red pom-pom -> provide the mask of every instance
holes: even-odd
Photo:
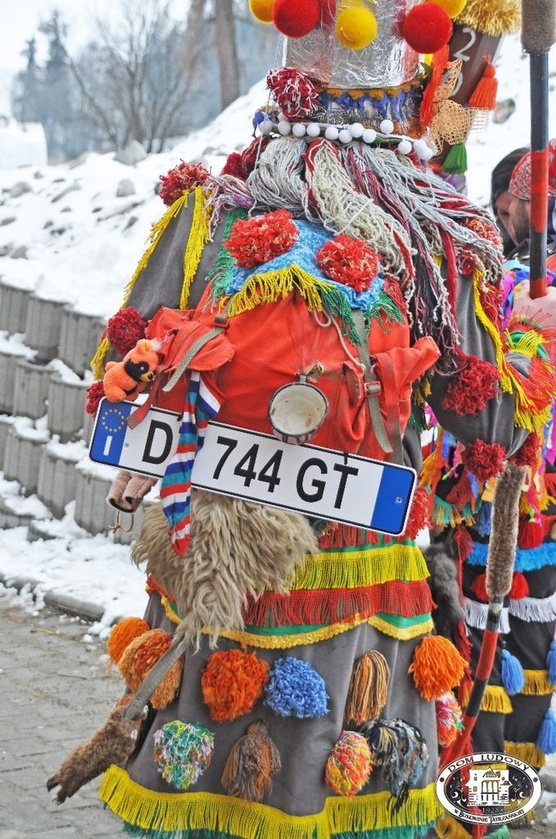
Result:
[[[531,432],[522,445],[514,455],[512,455],[511,459],[517,466],[535,466],[538,462],[540,450],[540,442],[538,436],[533,432]]]
[[[175,202],[186,191],[204,183],[209,174],[208,170],[201,164],[191,164],[183,161],[172,169],[165,175],[160,176],[161,185],[159,194],[164,203],[169,206]]]
[[[542,522],[523,518],[519,522],[517,542],[518,546],[523,549],[529,549],[538,547],[542,544],[544,536],[544,528]]]
[[[528,596],[529,594],[529,585],[524,575],[520,572],[514,572],[511,587],[509,594],[509,599],[518,600]]]
[[[267,76],[267,87],[271,91],[276,102],[287,118],[300,118],[310,115],[317,109],[319,102],[317,90],[309,78],[302,73],[295,69],[285,67],[270,71]]]
[[[483,602],[488,602],[489,596],[486,590],[486,573],[483,572],[477,575],[472,582],[470,587],[472,591],[475,595],[477,599]]]
[[[420,532],[429,525],[430,507],[432,496],[427,492],[425,488],[421,487],[415,491],[408,518],[407,526],[402,535],[401,539],[411,539],[415,540]]]
[[[486,403],[496,395],[498,391],[499,372],[496,366],[480,359],[472,359],[466,368],[461,371],[449,384],[441,406],[445,409],[452,411],[460,416],[469,415],[475,415],[485,407]]]
[[[270,141],[269,137],[255,138],[246,149],[240,153],[234,152],[229,155],[221,171],[221,175],[232,175],[241,179],[246,180],[252,171],[258,157]]]
[[[109,319],[106,330],[105,335],[113,349],[119,354],[123,356],[127,354],[137,343],[141,339],[145,338],[145,333],[147,322],[142,319],[140,314],[134,307],[128,307],[121,310]]]
[[[466,469],[474,475],[480,481],[486,482],[491,478],[497,476],[502,472],[505,455],[505,451],[504,447],[498,444],[489,444],[479,439],[467,445],[462,453],[462,461]]]
[[[347,235],[343,234],[336,237],[321,247],[316,256],[320,268],[327,276],[336,281],[352,287],[358,292],[367,290],[378,273],[380,265],[380,256],[362,240],[354,239]]]
[[[402,36],[413,50],[422,54],[435,53],[448,43],[453,31],[452,21],[444,9],[432,2],[426,2],[412,8],[406,16],[402,24],[401,31]]]
[[[284,209],[269,213],[249,219],[236,221],[232,227],[228,238],[224,244],[229,253],[235,258],[238,265],[247,269],[267,262],[291,249],[299,237],[299,231],[290,213]]]
[[[306,36],[320,23],[321,8],[319,0],[304,0],[300,2],[296,0],[275,0],[273,11],[273,24],[285,37],[297,38]]]
[[[104,398],[105,394],[103,381],[96,381],[87,388],[86,413],[93,417],[96,417],[100,401]]]

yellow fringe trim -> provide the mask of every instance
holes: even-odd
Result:
[[[548,679],[548,672],[545,670],[536,670],[524,669],[524,673],[525,679],[524,686],[519,693],[526,695],[549,695],[555,690],[555,686],[550,683]]]
[[[184,278],[180,300],[180,309],[187,309],[190,289],[201,259],[202,254],[205,246],[210,239],[209,225],[210,211],[205,201],[201,186],[196,186],[194,191],[195,203],[190,231],[187,245],[184,255]]]
[[[503,714],[511,714],[513,709],[510,698],[504,688],[500,686],[495,686],[487,685],[483,697],[480,708],[481,711]]]
[[[455,22],[462,27],[466,26],[479,32],[494,36],[518,32],[521,24],[521,5],[520,0],[500,0],[494,3],[483,0],[468,0],[465,8],[457,18]]]
[[[162,605],[164,609],[166,617],[173,623],[178,624],[182,621],[177,614],[172,608],[170,601],[167,596],[160,595]]]
[[[343,552],[325,552],[308,556],[302,568],[297,569],[291,590],[309,590],[335,588],[355,588],[399,580],[407,582],[416,582],[428,578],[429,572],[422,552],[418,546],[392,543],[391,545],[372,547],[362,550]]]
[[[228,311],[229,316],[233,317],[243,312],[251,310],[264,303],[273,303],[285,298],[296,289],[306,301],[309,311],[322,311],[322,300],[319,292],[332,289],[332,285],[312,276],[297,265],[293,264],[277,271],[268,272],[263,274],[251,274],[242,289],[233,295]]]
[[[505,360],[503,347],[500,335],[493,324],[487,316],[483,308],[480,297],[480,285],[483,275],[479,268],[474,272],[473,279],[474,305],[476,314],[479,321],[493,342],[495,350],[496,363],[500,373],[500,384],[502,391],[511,392],[513,384],[509,366]]]
[[[125,770],[112,765],[104,775],[99,794],[101,800],[119,817],[127,823],[145,829],[173,832],[203,829],[241,837],[265,836],[274,839],[327,839],[334,833],[388,828],[397,826],[424,825],[436,819],[442,809],[436,797],[434,783],[421,790],[411,790],[408,799],[396,813],[392,808],[393,796],[385,792],[349,799],[337,797],[328,799],[323,812],[308,816],[291,816],[266,805],[250,803],[238,798],[208,793],[158,793],[145,788],[130,779]]]
[[[401,641],[411,640],[422,635],[430,634],[434,628],[434,624],[431,618],[428,617],[421,622],[405,627],[398,627],[378,616],[374,616],[367,620],[367,623],[384,634]]]
[[[538,769],[544,766],[546,761],[545,754],[537,747],[535,743],[529,742],[522,743],[520,742],[504,741],[504,750],[505,754],[514,757],[527,763],[531,766]]]
[[[90,362],[90,367],[96,380],[98,381],[102,379],[104,372],[104,360],[110,347],[108,339],[104,337],[101,340],[95,353]]]
[[[445,813],[436,820],[435,829],[439,839],[470,839],[471,835],[456,819],[447,813]]]

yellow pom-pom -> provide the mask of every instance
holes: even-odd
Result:
[[[467,0],[432,0],[430,1],[440,6],[447,13],[449,17],[453,19],[460,15],[467,3]]]
[[[412,674],[417,689],[423,698],[427,700],[436,700],[446,692],[460,684],[465,672],[466,662],[452,643],[445,637],[438,635],[424,637],[416,648],[413,657],[413,662],[407,671]]]
[[[363,735],[352,731],[343,731],[340,738],[335,744],[325,766],[325,781],[328,787],[339,795],[344,796],[353,796],[357,794],[368,780],[372,770],[371,755],[369,744]]]
[[[118,663],[128,645],[134,640],[150,630],[149,624],[141,618],[135,617],[127,617],[118,622],[113,628],[107,642],[107,652],[112,663]]]
[[[350,7],[339,12],[336,22],[336,36],[340,44],[352,50],[360,50],[368,46],[376,38],[378,27],[375,15],[368,9],[360,7]]]
[[[273,17],[273,12],[274,0],[249,0],[249,9],[254,18],[260,22],[265,23],[272,23]]]

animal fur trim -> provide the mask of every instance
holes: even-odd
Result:
[[[242,612],[247,594],[256,597],[266,590],[286,592],[296,566],[304,563],[306,554],[317,552],[317,540],[306,518],[298,513],[276,509],[238,499],[194,489],[192,495],[191,538],[186,554],[180,557],[174,552],[167,531],[167,522],[161,505],[153,505],[146,513],[132,552],[132,559],[139,565],[145,563],[147,572],[175,600],[179,613],[184,616],[176,632],[176,641],[183,637],[198,648],[201,631],[205,626],[211,630],[211,646],[215,646],[221,628],[242,629],[244,625]]]

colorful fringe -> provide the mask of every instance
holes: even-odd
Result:
[[[472,839],[471,826],[469,833],[464,826],[448,813],[444,813],[437,821],[435,827],[437,835],[440,839]],[[508,827],[504,825],[495,831],[488,834],[488,839],[510,839],[510,835]]]
[[[546,761],[545,754],[539,749],[535,743],[529,742],[518,742],[504,741],[504,754],[514,757],[527,763],[534,768],[538,769],[544,766]]]

